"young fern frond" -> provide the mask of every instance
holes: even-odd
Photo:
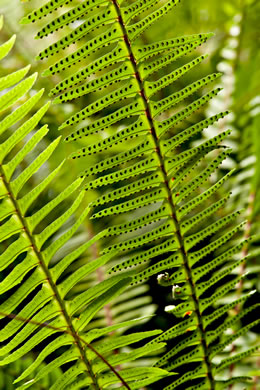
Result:
[[[177,303],[165,309],[181,321],[148,344],[171,340],[176,345],[155,365],[166,369],[179,371],[184,364],[185,372],[163,389],[170,390],[182,385],[189,389],[212,390],[225,388],[232,383],[247,381],[247,377],[238,377],[228,381],[218,380],[218,372],[256,350],[251,349],[226,359],[217,361],[213,358],[237,337],[256,325],[258,321],[245,326],[233,337],[223,335],[223,326],[212,333],[214,321],[229,315],[230,305],[218,308],[223,297],[235,288],[244,275],[234,277],[231,272],[242,263],[236,256],[241,248],[240,244],[233,246],[233,239],[244,226],[238,221],[241,210],[217,220],[214,213],[225,204],[227,197],[212,203],[210,199],[232,174],[225,175],[213,185],[204,190],[204,185],[231,151],[221,143],[231,132],[225,131],[195,147],[188,147],[183,151],[179,146],[228,114],[223,112],[172,135],[169,130],[186,120],[219,92],[218,88],[207,93],[185,107],[184,100],[218,78],[221,74],[213,73],[160,100],[151,100],[155,94],[201,63],[205,56],[201,56],[159,79],[155,78],[157,71],[192,51],[207,40],[212,34],[198,34],[141,46],[135,42],[143,31],[173,8],[180,0],[168,0],[155,10],[150,11],[151,1],[139,0],[130,5],[116,0],[102,2],[102,10],[95,13],[99,0],[88,2],[91,14],[73,31],[41,52],[38,57],[42,59],[60,51],[94,31],[97,27],[106,26],[100,34],[88,40],[44,71],[45,76],[57,74],[79,63],[100,49],[102,54],[83,68],[68,76],[52,89],[51,95],[58,95],[54,102],[62,103],[101,89],[120,81],[120,87],[114,88],[67,119],[59,128],[71,128],[71,134],[66,137],[67,142],[90,136],[113,125],[125,125],[119,131],[79,150],[71,155],[73,159],[104,151],[110,146],[113,155],[86,169],[80,176],[84,178],[95,174],[83,187],[88,190],[110,186],[109,190],[90,204],[93,219],[132,212],[138,208],[144,208],[141,217],[128,214],[126,223],[109,227],[102,232],[102,238],[114,236],[116,241],[103,249],[104,256],[119,257],[124,255],[123,261],[111,268],[110,273],[121,271],[118,275],[127,275],[126,268],[133,267],[132,284],[141,283],[153,275],[163,272],[159,277],[159,283],[173,288],[173,299]],[[41,37],[59,28],[61,22],[58,16],[38,33]],[[47,6],[30,14],[24,21],[35,20],[48,13]],[[107,115],[105,109],[123,100],[127,102]],[[111,70],[87,82],[88,77],[108,67],[113,66]],[[202,230],[199,223],[201,219],[212,217],[212,223]],[[120,142],[126,149],[118,154],[113,146]],[[227,327],[232,327],[237,319],[234,315],[225,323]],[[64,14],[64,23],[69,23],[73,10]],[[138,21],[133,18],[145,10],[147,15]],[[212,161],[201,169],[209,153]],[[221,341],[215,349],[215,337],[221,337]],[[82,18],[81,10],[75,7],[75,14]],[[134,231],[137,235],[129,237],[126,233]]]
[[[90,275],[111,259],[113,253],[95,258],[70,272],[68,270],[103,234],[98,234],[64,256],[59,257],[59,251],[75,234],[89,212],[89,208],[85,205],[85,191],[79,189],[83,179],[77,179],[52,200],[35,210],[34,203],[51,184],[63,167],[63,162],[37,185],[31,189],[30,180],[48,160],[57,147],[60,137],[55,140],[38,155],[39,144],[48,131],[48,127],[44,125],[37,129],[49,106],[49,102],[35,112],[35,107],[42,95],[43,89],[18,106],[19,98],[25,99],[37,77],[37,73],[22,80],[30,69],[28,67],[0,79],[1,90],[0,109],[4,116],[0,123],[1,140],[0,149],[1,170],[0,239],[2,249],[0,257],[1,280],[0,285],[0,317],[3,325],[0,331],[0,367],[8,366],[11,372],[16,362],[25,357],[37,346],[39,352],[38,357],[28,364],[26,359],[21,370],[17,364],[17,376],[13,378],[15,389],[37,388],[50,383],[47,389],[62,389],[86,387],[93,389],[103,389],[116,383],[125,389],[139,389],[143,382],[151,383],[170,374],[160,368],[124,368],[119,372],[113,367],[132,361],[163,347],[163,342],[151,346],[143,345],[127,354],[123,353],[113,354],[121,347],[142,341],[161,332],[156,330],[122,336],[117,330],[135,325],[139,320],[129,320],[99,329],[87,326],[101,309],[113,299],[123,293],[131,281],[131,273],[111,277],[81,293],[69,295],[73,288],[82,280]],[[62,202],[66,202],[66,208],[46,226],[44,218],[54,211]],[[0,57],[5,58],[12,46],[15,39],[12,39],[0,47]],[[37,156],[26,168],[29,152],[34,152]],[[64,224],[69,218],[70,222],[67,229]],[[72,193],[75,197],[74,201],[69,200]],[[58,257],[53,265],[53,256]],[[19,164],[23,162],[23,170]]]

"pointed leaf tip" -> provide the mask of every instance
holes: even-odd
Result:
[[[58,128],[59,131],[66,127],[67,126],[66,121],[62,123]],[[67,141],[67,140],[66,139],[66,141]]]
[[[215,37],[215,33],[213,32],[209,32],[208,35],[209,38],[213,37],[214,35]]]
[[[46,77],[50,75],[49,69],[45,69],[47,70],[44,70],[41,74],[42,77]],[[40,60],[41,58],[40,59],[38,55],[36,58],[36,60]]]
[[[19,24],[23,25],[24,24],[29,23],[27,21],[27,17],[25,16],[19,20]]]

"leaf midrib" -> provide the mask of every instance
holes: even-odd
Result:
[[[0,165],[0,174],[8,193],[8,195],[16,211],[16,214],[20,221],[23,227],[24,231],[28,238],[31,244],[31,247],[35,254],[39,264],[46,276],[47,283],[48,283],[59,306],[60,306],[61,312],[68,327],[70,333],[75,340],[75,344],[79,351],[81,359],[85,365],[88,372],[92,380],[95,389],[99,390],[98,384],[90,364],[86,358],[85,351],[75,330],[62,298],[59,293],[54,281],[52,280],[52,276],[48,268],[45,264],[44,260],[40,251],[37,247],[33,234],[30,230],[26,220],[22,213],[18,202],[14,194],[13,194],[11,186],[7,178],[2,165]]]
[[[118,21],[122,29],[124,41],[128,50],[130,61],[131,61],[135,71],[135,76],[139,85],[139,91],[145,107],[145,113],[149,122],[151,135],[155,143],[155,150],[159,159],[160,167],[164,178],[164,182],[168,195],[168,201],[172,212],[171,216],[176,227],[176,234],[179,242],[180,248],[184,262],[185,269],[188,276],[188,280],[191,290],[191,297],[195,305],[195,312],[198,322],[198,327],[200,334],[205,361],[207,368],[207,373],[211,388],[208,390],[215,390],[214,380],[208,353],[208,347],[205,336],[205,331],[203,326],[202,317],[199,307],[199,303],[195,288],[195,282],[193,282],[191,268],[189,265],[188,258],[184,245],[184,238],[181,233],[180,228],[180,222],[179,222],[176,214],[176,210],[173,199],[164,162],[163,155],[160,148],[159,139],[157,136],[148,100],[145,94],[143,86],[143,81],[139,72],[136,59],[134,53],[131,48],[131,43],[128,37],[127,30],[123,21],[120,7],[117,2],[117,0],[112,0],[117,12],[118,17]]]

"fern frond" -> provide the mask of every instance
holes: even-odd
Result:
[[[190,116],[220,92],[220,87],[208,92],[203,96],[199,90],[219,77],[220,73],[214,73],[191,83],[176,92],[169,93],[162,99],[156,99],[156,92],[163,90],[180,77],[190,71],[207,56],[202,56],[157,79],[156,74],[161,68],[190,53],[213,34],[201,34],[171,39],[148,45],[141,46],[135,41],[144,31],[174,7],[179,1],[170,0],[154,10],[150,11],[151,2],[142,0],[129,5],[114,0],[104,4],[104,11],[94,13],[72,32],[40,53],[39,58],[44,58],[63,49],[73,42],[77,43],[75,50],[48,67],[44,72],[44,76],[65,72],[71,67],[75,67],[75,72],[64,79],[51,91],[51,95],[61,94],[54,99],[56,103],[66,102],[102,88],[103,95],[74,114],[61,124],[60,129],[69,128],[70,134],[64,139],[68,142],[75,141],[101,131],[105,134],[102,139],[84,147],[71,155],[73,159],[105,151],[109,146],[114,154],[90,167],[80,174],[83,179],[93,175],[84,186],[85,190],[109,188],[90,204],[93,219],[126,213],[129,221],[105,229],[103,238],[115,235],[114,243],[103,240],[104,256],[123,257],[122,262],[111,267],[110,272],[119,271],[119,275],[128,275],[127,267],[133,267],[131,283],[141,283],[153,275],[163,272],[159,280],[166,286],[172,286],[174,304],[165,309],[181,322],[155,339],[157,343],[170,340],[176,344],[176,337],[183,337],[176,347],[178,357],[174,360],[175,349],[160,359],[160,366],[169,370],[187,364],[186,371],[164,389],[174,389],[180,385],[193,388],[214,389],[224,384],[217,380],[216,373],[239,359],[249,355],[253,349],[216,364],[213,358],[214,343],[211,339],[211,322],[228,312],[230,307],[219,308],[222,298],[231,292],[245,275],[236,276],[235,269],[241,262],[235,256],[242,244],[232,241],[238,236],[244,224],[240,218],[241,211],[218,218],[215,213],[223,206],[226,200],[211,203],[211,198],[233,173],[218,177],[214,185],[209,179],[231,152],[222,143],[231,131],[225,131],[193,147],[189,144],[193,136],[199,136],[205,128],[227,115],[225,111],[188,128],[185,122]],[[96,58],[79,71],[79,63],[94,53]],[[102,71],[107,66],[113,66],[110,70],[85,83],[86,77]],[[103,23],[105,27],[98,36],[91,35],[95,28]],[[147,11],[146,16],[137,22],[132,19],[141,11]],[[124,151],[118,154],[115,144],[123,142]],[[81,38],[89,33],[89,38],[80,46],[77,37]],[[209,218],[208,227],[202,228],[199,221]],[[221,348],[232,342],[232,337],[221,343]],[[113,126],[115,133],[108,135],[106,129]],[[186,127],[178,132],[176,124]],[[132,213],[141,207],[141,215]],[[120,81],[120,86],[115,90],[115,81]],[[150,228],[144,228],[147,223],[152,223]],[[189,98],[189,104],[185,105],[185,98]],[[155,258],[158,254],[163,256],[159,259]],[[112,83],[111,89],[105,90]],[[128,235],[133,230],[134,235]]]
[[[0,125],[2,138],[0,148],[1,171],[0,240],[2,247],[0,258],[1,281],[0,286],[1,301],[0,306],[0,317],[3,322],[0,332],[0,367],[6,366],[12,369],[16,362],[25,361],[13,381],[17,389],[38,388],[47,383],[49,389],[75,387],[75,382],[82,382],[97,389],[102,389],[111,384],[118,384],[130,390],[128,382],[132,383],[131,388],[138,388],[140,383],[150,383],[169,374],[164,369],[152,368],[131,368],[123,367],[120,374],[113,366],[130,362],[163,347],[163,342],[152,346],[144,345],[128,354],[122,353],[114,356],[114,351],[122,346],[135,344],[162,332],[157,330],[123,336],[115,331],[136,324],[137,320],[128,320],[99,330],[88,326],[98,312],[113,299],[121,295],[130,284],[132,273],[113,276],[79,294],[70,296],[71,291],[82,279],[86,278],[111,259],[113,252],[80,266],[71,273],[67,271],[104,233],[98,234],[64,256],[59,257],[58,252],[75,234],[91,209],[85,205],[85,191],[79,189],[83,181],[80,177],[55,197],[38,209],[32,207],[34,203],[57,176],[64,164],[63,162],[37,185],[31,188],[30,180],[48,160],[57,147],[61,138],[56,139],[39,154],[39,144],[49,130],[46,125],[40,126],[40,122],[48,109],[49,102],[36,111],[35,106],[43,93],[40,91],[2,119]],[[1,112],[8,110],[30,91],[36,79],[36,74],[23,79],[28,71],[28,67],[0,79],[1,90],[0,107]],[[36,346],[40,351],[36,359],[27,364],[27,356]],[[66,202],[66,209],[53,218],[49,216],[62,202]],[[3,56],[7,54],[14,40],[0,47]],[[31,151],[36,157],[28,166],[26,162]],[[50,217],[48,226],[45,221],[46,215]],[[64,370],[65,363],[72,364]],[[110,332],[114,332],[113,337],[108,337]],[[27,167],[21,169],[21,162]],[[74,193],[74,201],[69,200]],[[58,258],[53,265],[54,256]],[[58,350],[58,355],[52,354]]]

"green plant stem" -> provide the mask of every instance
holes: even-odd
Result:
[[[129,56],[135,71],[135,76],[139,85],[139,92],[141,97],[142,97],[145,108],[145,112],[150,125],[150,132],[155,144],[155,149],[160,163],[160,167],[163,174],[165,187],[166,187],[168,195],[168,200],[171,210],[173,220],[176,227],[176,233],[179,243],[180,251],[182,255],[187,276],[187,280],[191,289],[191,296],[195,305],[195,313],[197,318],[199,331],[201,338],[201,343],[204,354],[204,359],[207,369],[207,374],[210,384],[210,390],[215,390],[215,386],[208,353],[208,347],[205,336],[205,332],[202,321],[202,315],[199,308],[199,304],[192,277],[191,268],[189,264],[188,257],[184,247],[184,238],[180,231],[180,224],[176,215],[176,210],[172,195],[162,152],[161,153],[159,141],[156,133],[149,104],[149,100],[146,96],[143,87],[143,82],[137,66],[137,62],[131,47],[131,43],[128,38],[127,31],[122,18],[120,7],[117,2],[117,0],[112,0],[117,12],[119,24],[121,26],[125,43],[128,50]]]
[[[89,362],[86,357],[84,348],[82,344],[84,344],[100,358],[118,378],[127,390],[131,389],[120,375],[100,353],[88,343],[83,340],[77,333],[67,312],[64,302],[58,291],[57,287],[53,281],[48,268],[45,263],[40,251],[37,247],[32,233],[29,228],[25,218],[21,211],[15,196],[13,195],[11,187],[7,179],[4,171],[2,165],[0,165],[0,174],[7,191],[10,199],[14,206],[18,217],[28,238],[31,243],[31,246],[38,260],[40,266],[46,276],[46,279],[60,308],[62,314],[67,325],[67,330],[56,328],[44,323],[44,324],[34,321],[25,319],[18,316],[5,313],[0,313],[5,316],[11,318],[15,318],[26,323],[33,323],[43,327],[47,327],[70,334],[75,339],[75,346],[79,349],[80,357],[86,367],[86,369],[92,380],[93,384],[93,389],[99,390],[99,386],[95,375]]]
[[[10,199],[16,211],[16,213],[23,227],[23,229],[28,238],[31,243],[31,246],[38,260],[40,266],[46,276],[46,279],[60,308],[62,314],[67,325],[67,329],[66,330],[54,327],[46,323],[41,323],[36,321],[25,319],[19,316],[6,313],[0,313],[2,315],[9,318],[16,319],[25,323],[31,323],[43,327],[48,327],[48,328],[69,334],[74,338],[76,347],[78,348],[81,358],[86,367],[86,369],[92,379],[93,385],[93,389],[99,390],[100,389],[95,375],[92,370],[91,365],[87,359],[85,354],[84,345],[97,355],[118,378],[127,390],[132,390],[117,371],[97,350],[78,335],[67,312],[64,302],[52,278],[48,268],[45,263],[40,251],[37,247],[32,233],[29,228],[25,218],[21,211],[15,196],[13,195],[11,187],[3,169],[2,164],[0,164],[0,175],[8,193]]]
[[[51,274],[43,259],[42,255],[35,242],[33,235],[28,226],[26,219],[23,215],[21,211],[18,203],[15,196],[13,195],[11,187],[5,175],[2,165],[0,165],[0,173],[4,184],[7,190],[9,197],[15,208],[18,217],[23,227],[24,231],[28,238],[31,243],[31,246],[38,260],[40,266],[46,276],[46,279],[60,308],[62,314],[69,330],[71,334],[75,341],[75,346],[78,348],[80,355],[82,361],[86,367],[86,369],[92,380],[95,387],[95,389],[99,390],[98,384],[94,374],[92,370],[91,366],[86,357],[84,349],[77,333],[73,325],[70,317],[66,310],[64,302],[58,291],[57,287],[53,281]]]

